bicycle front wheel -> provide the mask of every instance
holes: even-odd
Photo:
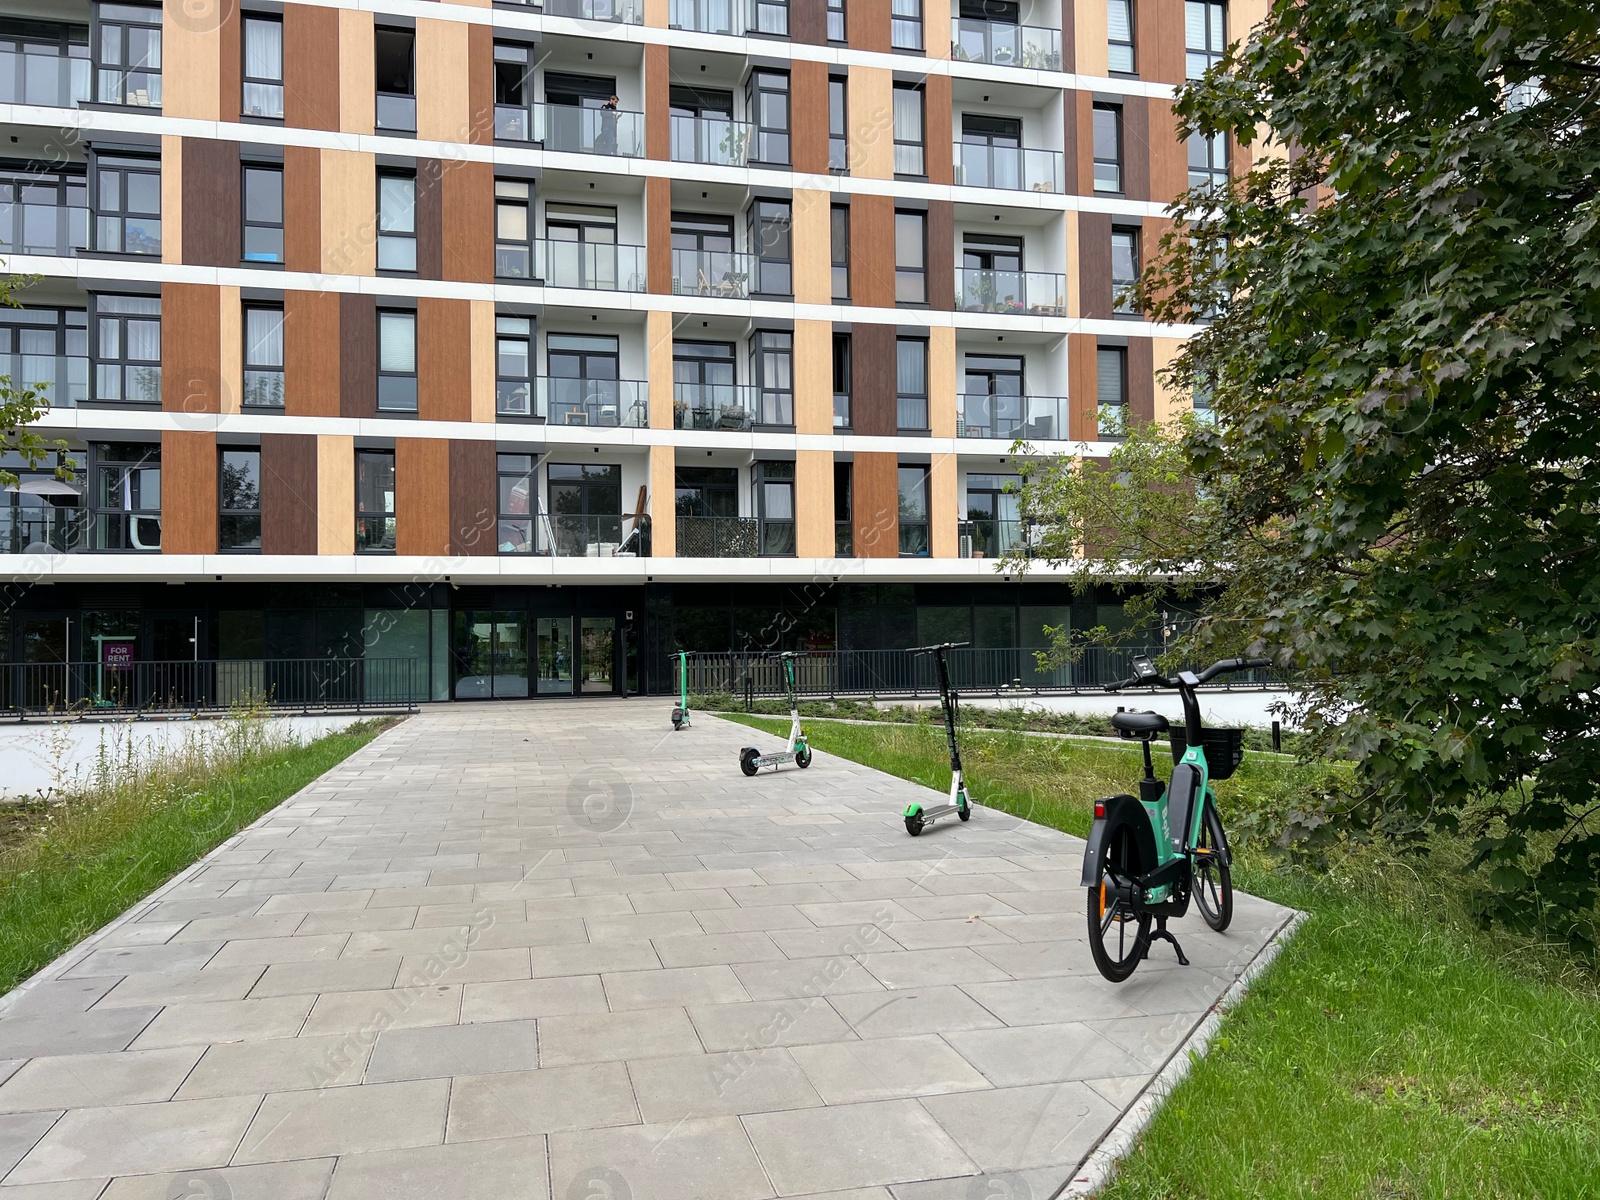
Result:
[[[1230,925],[1233,913],[1233,897],[1228,850],[1219,816],[1209,798],[1205,805],[1199,840],[1193,860],[1193,896],[1203,918],[1212,931],[1222,932]]]

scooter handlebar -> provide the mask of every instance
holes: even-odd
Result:
[[[950,642],[925,646],[909,648],[907,652],[913,654],[922,654],[931,653],[941,650],[950,650],[961,648],[970,647],[971,641],[963,641],[961,642]]]

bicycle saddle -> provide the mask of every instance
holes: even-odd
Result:
[[[1139,712],[1125,711],[1112,714],[1111,721],[1114,728],[1128,736],[1152,735],[1167,731],[1169,727],[1169,720],[1160,714],[1153,712]]]

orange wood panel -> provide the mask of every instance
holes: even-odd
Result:
[[[1075,335],[1068,336],[1069,408],[1069,436],[1076,440],[1094,441],[1098,435],[1097,376],[1096,365],[1097,338],[1092,335]]]
[[[847,40],[851,49],[887,53],[891,51],[890,34],[890,0],[847,0]],[[924,30],[924,44],[928,41],[929,33]],[[940,30],[936,36],[948,36]]]
[[[1076,158],[1067,160],[1065,164],[1066,183],[1069,189],[1080,195],[1093,195],[1093,93],[1080,91],[1066,93],[1068,105],[1075,103],[1076,120],[1075,125],[1075,145],[1067,148],[1076,150]]]
[[[336,293],[289,291],[285,293],[285,412],[291,416],[335,417],[340,415],[340,298]]]
[[[469,140],[477,144],[492,144],[494,135],[493,64],[493,31],[491,26],[473,24],[468,31],[468,68]]]
[[[651,293],[671,294],[671,183],[667,178],[651,177],[646,180],[645,199],[648,286]]]
[[[1155,399],[1153,349],[1150,338],[1134,337],[1129,339],[1127,362],[1127,386],[1129,414],[1133,419],[1147,422],[1155,420]]]
[[[1138,0],[1135,6],[1136,63],[1143,81],[1182,84],[1185,79],[1185,14],[1183,0]]]
[[[441,182],[443,253],[443,279],[463,282],[492,283],[494,279],[493,208],[493,165],[486,163],[448,161],[444,164]]]
[[[646,157],[658,160],[670,160],[670,50],[665,45],[646,45],[644,49],[644,76]]]
[[[340,12],[335,8],[289,3],[284,5],[284,64],[285,124],[291,127],[339,130],[340,40]]]
[[[828,70],[826,63],[795,60],[792,65],[791,80],[791,154],[794,171],[824,174],[828,171]]]
[[[183,413],[217,413],[222,411],[221,334],[221,289],[215,285],[167,283],[162,292],[162,410]]]
[[[852,519],[855,557],[863,558],[896,558],[899,554],[898,519],[898,459],[893,453],[858,452],[853,455],[852,482]]]
[[[162,552],[169,554],[211,554],[217,551],[218,527],[218,468],[216,434],[209,432],[169,430],[162,432]]]
[[[450,464],[450,444],[448,440],[432,438],[403,438],[396,441],[395,456],[396,494],[396,552],[401,555],[441,556],[450,554],[451,534],[449,470]]]
[[[851,252],[850,275],[851,299],[856,306],[893,307],[895,303],[894,242],[894,197],[858,194],[850,199],[850,232]]]
[[[321,153],[317,148],[286,146],[284,150],[284,216],[285,266],[290,271],[316,272],[321,270]]]
[[[1187,147],[1177,136],[1177,119],[1167,99],[1151,98],[1148,102],[1149,170],[1149,198],[1156,203],[1169,204],[1187,187]]]
[[[219,29],[219,113],[222,120],[231,121],[242,109],[242,20],[236,4],[223,5],[223,12]]]
[[[949,184],[953,182],[953,124],[951,80],[949,75],[936,74],[927,76],[925,83],[925,168],[929,182],[933,184]]]
[[[471,421],[471,405],[471,301],[430,298],[418,300],[418,417],[424,420]]]

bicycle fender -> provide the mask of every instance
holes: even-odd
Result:
[[[1094,820],[1086,845],[1081,883],[1085,887],[1096,887],[1100,881],[1099,865],[1102,847],[1107,843],[1113,831],[1125,824],[1132,825],[1142,861],[1149,862],[1158,861],[1154,832],[1147,811],[1132,795],[1119,794],[1100,801],[1104,806],[1105,815]]]

